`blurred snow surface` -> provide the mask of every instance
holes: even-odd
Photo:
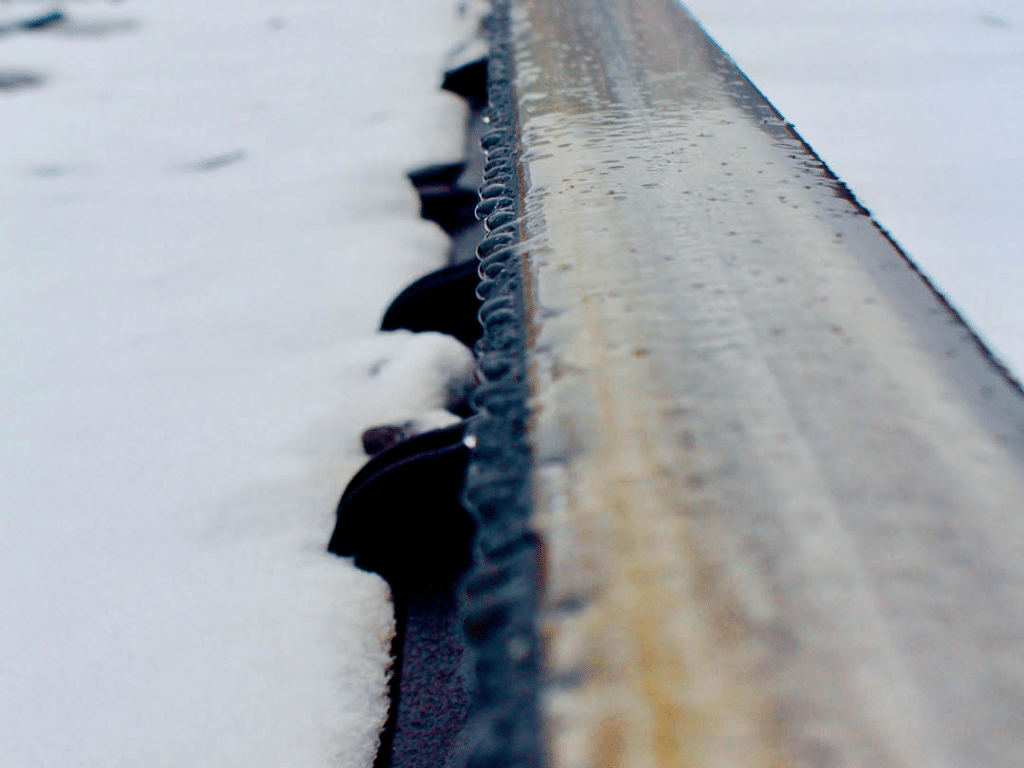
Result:
[[[404,175],[411,167],[463,156],[464,102],[439,90],[444,55],[473,29],[448,0],[392,0],[376,3],[330,0],[83,1],[60,4],[68,19],[62,26],[0,35],[0,542],[0,762],[5,768],[366,767],[371,763],[386,710],[385,691],[392,613],[384,581],[324,552],[340,490],[364,461],[359,432],[369,425],[418,416],[441,407],[448,377],[471,363],[470,352],[446,336],[374,332],[388,301],[409,281],[445,263],[448,241],[439,228],[418,218],[419,201]],[[0,1],[0,23],[52,11],[48,2]]]
[[[682,0],[685,6],[865,205],[1020,380],[1024,372],[1024,197],[1020,190],[1024,160],[1024,3],[1012,0]]]

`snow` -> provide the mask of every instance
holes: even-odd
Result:
[[[684,0],[684,5],[859,198],[1020,379],[1024,373],[1024,217],[1018,180],[1024,176],[1024,144],[1020,141],[1024,117],[1024,6],[1017,0],[858,0],[842,3],[817,0]]]
[[[385,685],[393,618],[384,581],[324,552],[340,491],[364,461],[360,432],[373,424],[413,421],[436,425],[454,379],[465,379],[472,355],[460,343],[438,334],[376,333],[375,328],[390,299],[411,280],[444,264],[449,241],[437,226],[418,218],[419,202],[404,173],[415,166],[461,158],[467,107],[439,89],[444,55],[472,31],[473,19],[459,16],[450,0],[390,0],[386,3],[205,0],[46,3],[0,2],[0,24],[61,8],[69,19],[62,27],[0,35],[0,359],[0,723],[5,767],[369,766],[386,710]]]

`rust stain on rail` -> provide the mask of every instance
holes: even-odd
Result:
[[[1024,764],[1024,714],[1006,703],[1024,701],[1024,439],[1024,400],[954,315],[853,200],[835,193],[840,183],[674,0],[515,0],[512,8],[523,196],[536,505],[548,576],[542,614],[548,681],[544,696],[548,742],[554,768],[849,768]]]
[[[579,334],[591,342],[589,388],[596,397],[602,429],[592,450],[577,457],[580,491],[575,512],[581,519],[610,521],[611,531],[590,530],[607,548],[604,591],[594,595],[588,609],[594,613],[589,684],[597,697],[608,696],[609,715],[601,730],[621,734],[613,740],[599,734],[601,750],[594,765],[641,765],[647,757],[659,768],[711,765],[724,758],[729,766],[768,768],[780,765],[771,706],[761,695],[754,671],[742,665],[742,646],[749,633],[741,609],[702,559],[687,530],[688,521],[708,513],[688,508],[696,494],[682,486],[694,470],[678,449],[665,456],[665,447],[674,442],[664,432],[656,411],[672,401],[672,395],[657,385],[658,372],[630,351],[633,346],[609,339],[605,331],[624,319],[604,315],[600,301],[585,304],[586,327]],[[589,254],[576,251],[576,274],[587,275]],[[579,288],[598,291],[598,284]]]
[[[586,649],[571,662],[588,670],[579,695],[589,697],[595,720],[581,725],[589,759],[579,765],[609,768],[651,764],[659,768],[720,764],[745,768],[779,767],[777,721],[754,680],[755,671],[744,667],[741,647],[747,636],[742,611],[700,556],[686,529],[688,519],[702,517],[701,511],[685,508],[695,497],[692,478],[700,476],[680,450],[664,451],[674,442],[659,424],[658,409],[672,406],[673,393],[650,388],[658,380],[642,335],[625,341],[607,338],[609,330],[629,327],[621,315],[607,316],[603,308],[603,275],[586,248],[558,254],[563,261],[557,273],[581,299],[583,327],[577,329],[577,340],[587,340],[574,353],[580,360],[555,360],[550,371],[554,383],[565,376],[595,401],[600,433],[588,432],[591,425],[577,424],[590,441],[571,461],[575,482],[569,501],[575,536],[606,552],[595,567],[603,570],[584,608]],[[608,100],[611,81],[600,58],[584,50],[568,56],[555,45],[532,47],[528,66],[539,67],[538,83],[554,83],[560,80],[559,67],[570,66],[596,85],[597,100]],[[533,35],[550,42],[588,39],[587,27],[602,20],[565,4],[526,2]],[[580,114],[594,108],[586,94],[547,91],[535,98],[531,93],[522,111]],[[559,210],[587,207],[589,189],[570,184],[560,191]],[[576,230],[563,241],[583,245],[593,234]],[[558,566],[556,562],[550,599],[558,600]],[[536,287],[530,282],[527,301],[534,309]],[[573,764],[575,759],[562,755],[555,762]],[[543,387],[534,370],[534,388]]]

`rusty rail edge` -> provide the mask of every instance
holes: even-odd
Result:
[[[527,438],[529,390],[525,362],[526,331],[519,221],[521,200],[517,167],[518,147],[516,135],[507,1],[495,0],[485,27],[491,46],[488,65],[489,129],[480,140],[487,157],[477,213],[488,230],[478,247],[481,280],[477,292],[482,301],[479,317],[484,332],[476,345],[478,385],[474,394],[474,411],[466,430],[472,450],[465,482],[464,504],[476,520],[475,558],[463,591],[464,632],[474,656],[475,681],[473,712],[463,734],[465,747],[455,762],[479,768],[540,765],[541,730],[538,702],[540,654],[536,621],[540,574],[539,540],[530,527],[532,505],[530,481],[531,453]]]
[[[718,768],[1005,765],[1024,764],[1024,397],[968,327],[802,139],[675,0],[494,0],[490,89],[493,130],[483,139],[488,159],[480,209],[490,232],[480,245],[484,328],[466,500],[478,516],[481,563],[467,583],[466,632],[477,650],[478,708],[466,761],[474,766],[550,764],[556,768],[711,766]]]

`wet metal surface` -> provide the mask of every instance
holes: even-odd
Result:
[[[517,0],[513,6],[524,203],[524,259],[531,281],[535,488],[548,577],[543,630],[548,653],[545,707],[552,765],[576,768],[627,766],[1009,766],[1024,762],[1024,399],[966,328],[789,127],[673,0]]]

